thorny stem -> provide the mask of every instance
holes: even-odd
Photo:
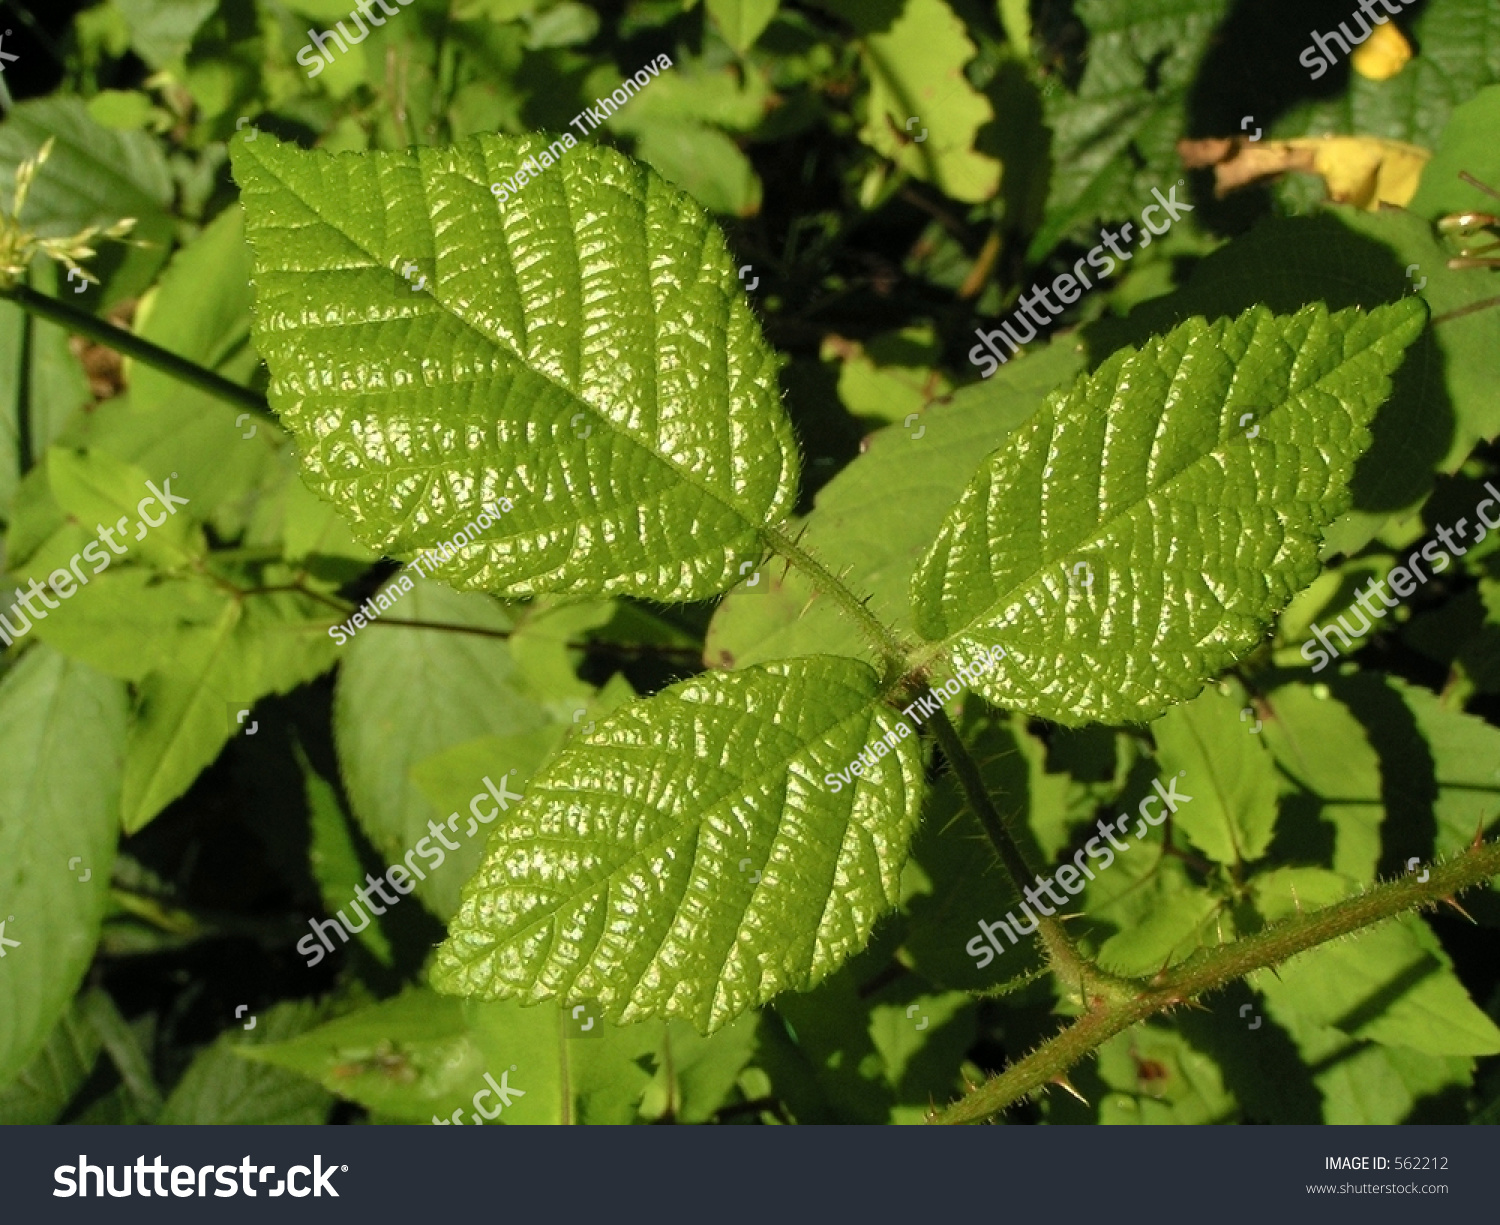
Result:
[[[1413,910],[1430,907],[1500,875],[1500,842],[1482,843],[1431,870],[1426,883],[1414,875],[1376,886],[1356,897],[1272,925],[1255,934],[1218,948],[1199,951],[1171,970],[1133,983],[1137,993],[1122,1001],[1097,1000],[1074,1024],[931,1120],[941,1124],[980,1123],[1065,1075],[1068,1069],[1114,1035],[1155,1014],[1222,987],[1254,971],[1271,967],[1317,946]]]
[[[14,302],[28,312],[120,352],[236,407],[245,409],[275,425],[276,419],[263,395],[233,382],[189,360],[174,354],[128,331],[23,285],[17,285],[0,293],[0,297]]]
[[[989,838],[1018,893],[1034,878],[1040,880],[1027,863],[1019,846],[1011,836],[991,799],[978,766],[943,710],[939,710],[929,721],[969,803]],[[1039,931],[1049,962],[1061,978],[1083,995],[1092,981],[1106,978],[1076,948],[1059,919],[1038,914]]]
[[[820,592],[836,602],[858,625],[875,648],[887,670],[888,677],[907,670],[907,651],[895,636],[843,583],[812,556],[798,547],[790,537],[774,528],[761,528],[762,539],[771,550],[781,555],[809,577]]]

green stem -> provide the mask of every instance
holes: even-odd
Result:
[[[939,710],[929,721],[969,803],[993,845],[1017,892],[1021,893],[1033,878],[1040,879],[1027,862],[1019,845],[1011,836],[989,795],[980,770],[943,710]],[[1116,982],[1101,972],[1079,953],[1059,919],[1038,914],[1039,933],[1051,965],[1063,980],[1077,987],[1081,998],[1088,998],[1088,988]]]
[[[875,648],[889,674],[893,676],[907,670],[907,652],[895,635],[836,577],[811,555],[800,548],[786,534],[768,527],[761,529],[762,540],[771,550],[785,558],[809,577],[819,592],[834,600],[856,623]]]
[[[1410,911],[1431,906],[1500,875],[1500,841],[1474,847],[1446,863],[1433,867],[1426,882],[1413,875],[1381,885],[1345,901],[1269,926],[1258,933],[1225,946],[1199,951],[1170,971],[1136,983],[1136,995],[1120,1002],[1100,1001],[1072,1025],[932,1120],[944,1124],[979,1123],[1063,1076],[1075,1064],[1108,1039],[1155,1014],[1222,987],[1254,971],[1271,967],[1309,949]]]
[[[239,408],[243,408],[275,425],[276,421],[264,396],[248,388],[236,384],[193,362],[178,356],[134,334],[60,301],[21,285],[0,291],[0,297],[14,302],[26,311],[75,333],[85,336]]]

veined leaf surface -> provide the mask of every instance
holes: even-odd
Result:
[[[707,1032],[785,989],[807,989],[864,945],[877,917],[899,900],[899,879],[923,792],[923,767],[911,725],[881,703],[878,675],[860,660],[814,656],[731,674],[703,675],[621,709],[557,756],[531,783],[523,803],[497,823],[486,862],[468,886],[432,975],[439,990],[485,997],[596,999],[610,1018],[628,1023],[646,1016],[682,1016]],[[850,766],[868,746],[874,762],[853,776]],[[845,772],[836,792],[824,776]]]
[[[701,599],[732,586],[742,563],[762,555],[757,530],[789,512],[797,485],[797,452],[778,395],[775,354],[763,340],[720,232],[693,201],[648,169],[607,148],[529,137],[478,136],[450,148],[339,155],[303,151],[265,137],[235,144],[234,161],[256,258],[256,342],[272,373],[270,400],[298,440],[310,483],[345,511],[361,540],[401,559],[450,540],[490,504],[507,497],[513,507],[432,569],[453,584],[513,595],[623,593],[665,601]],[[517,188],[502,205],[489,186],[506,180]]]
[[[1191,319],[1138,351],[1122,349],[1066,392],[1057,393],[987,461],[958,502],[913,578],[913,604],[920,632],[964,656],[1004,646],[1007,656],[978,686],[985,698],[1072,726],[1091,721],[1141,722],[1186,698],[1261,640],[1276,613],[1317,574],[1321,530],[1348,506],[1353,464],[1370,443],[1369,421],[1390,392],[1390,375],[1425,324],[1425,307],[1410,299],[1365,313],[1354,307],[1331,315],[1320,303],[1280,318],[1260,305],[1233,320]]]

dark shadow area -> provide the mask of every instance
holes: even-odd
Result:
[[[1382,802],[1387,814],[1381,826],[1382,848],[1377,871],[1382,878],[1404,875],[1411,856],[1429,864],[1433,858],[1437,827],[1433,809],[1438,797],[1437,767],[1417,721],[1399,693],[1377,673],[1363,672],[1351,676],[1333,678],[1329,683],[1336,698],[1344,703],[1364,727],[1370,744],[1380,758]]]
[[[1189,1045],[1215,1062],[1223,1075],[1225,1087],[1234,1095],[1243,1113],[1242,1122],[1272,1124],[1314,1124],[1322,1122],[1322,1097],[1290,1036],[1265,1012],[1264,1003],[1240,980],[1209,1000],[1210,1011],[1186,1010],[1177,1017],[1176,1026]]]

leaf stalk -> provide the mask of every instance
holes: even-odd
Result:
[[[263,394],[232,382],[196,363],[172,353],[126,330],[23,285],[15,285],[0,292],[0,297],[13,302],[29,313],[109,347],[238,408],[251,412],[272,424],[278,423]]]

